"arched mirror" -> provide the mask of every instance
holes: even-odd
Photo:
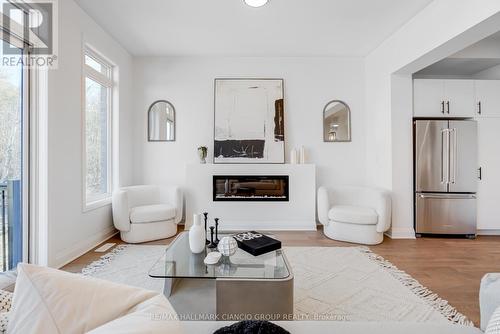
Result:
[[[175,131],[176,127],[175,124],[176,120],[175,109],[173,105],[169,102],[165,100],[158,100],[151,104],[148,111],[148,141],[175,141]]]
[[[323,113],[323,130],[324,142],[350,142],[351,140],[350,108],[347,104],[339,100],[333,100],[326,104]]]

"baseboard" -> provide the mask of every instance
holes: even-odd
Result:
[[[486,230],[477,230],[477,235],[492,236],[500,236],[500,230],[498,229],[488,229]]]
[[[415,232],[413,229],[403,228],[395,229],[393,228],[386,232],[385,235],[392,239],[415,239]]]
[[[97,246],[118,233],[120,233],[113,227],[111,227],[94,235],[94,236],[78,243],[73,247],[69,249],[64,251],[63,253],[56,257],[55,262],[50,264],[50,266],[56,268],[60,268],[73,261],[84,254],[88,252]]]

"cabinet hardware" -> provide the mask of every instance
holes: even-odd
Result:
[[[480,180],[482,180],[482,167],[479,167],[478,170],[479,173],[478,178]]]
[[[482,112],[481,102],[479,100],[478,105],[478,114],[481,114]]]
[[[445,103],[443,100],[441,103],[441,111],[444,115],[445,111]]]
[[[447,114],[450,114],[450,101],[448,101],[446,102],[447,106]]]

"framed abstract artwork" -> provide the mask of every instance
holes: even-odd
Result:
[[[215,79],[214,114],[214,163],[284,163],[285,147],[284,122],[284,84],[283,79]]]

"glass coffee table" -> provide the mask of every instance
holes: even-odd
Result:
[[[196,318],[196,314],[210,314],[218,320],[230,320],[236,315],[254,318],[264,315],[271,315],[277,320],[290,318],[293,312],[293,275],[285,255],[281,249],[258,256],[254,256],[240,249],[231,257],[223,257],[216,265],[206,265],[203,260],[211,249],[207,248],[201,254],[194,254],[190,251],[188,232],[181,232],[172,242],[166,250],[164,254],[153,266],[149,272],[149,277],[165,279],[164,293],[169,299],[181,318],[188,320],[205,320]],[[231,234],[221,234],[220,238]]]

